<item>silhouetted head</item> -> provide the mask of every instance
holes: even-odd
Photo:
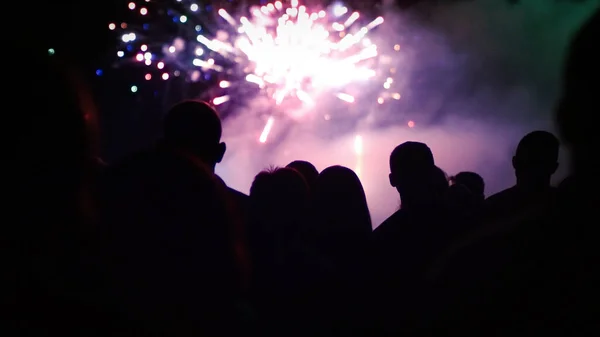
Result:
[[[470,190],[473,195],[478,198],[482,200],[485,198],[484,189],[485,191],[485,184],[483,178],[478,174],[474,172],[464,171],[460,172],[451,178],[454,184],[462,185]]]
[[[164,134],[165,142],[171,146],[188,151],[195,155],[207,165],[214,170],[214,166],[221,161],[226,150],[226,145],[220,141],[222,130],[221,121],[215,109],[205,102],[200,101],[188,100],[177,104],[170,109],[164,121]]]
[[[582,171],[595,170],[596,165],[594,163],[599,143],[598,139],[597,124],[592,122],[600,111],[600,100],[598,99],[600,71],[600,49],[598,45],[598,36],[600,36],[600,9],[594,13],[592,17],[580,30],[571,43],[563,73],[563,91],[557,113],[557,119],[562,138],[571,148],[571,155],[575,171]]]
[[[310,189],[313,187],[319,175],[319,173],[315,166],[311,163],[307,161],[300,160],[296,160],[288,164],[286,167],[294,169],[300,173],[304,177]]]
[[[397,189],[401,197],[403,208],[408,207],[412,204],[418,204],[422,202],[426,202],[432,197],[430,188],[423,188],[426,186],[431,186],[432,180],[435,174],[435,167],[433,155],[429,147],[423,143],[409,141],[397,146],[393,151],[390,157],[390,172],[389,176],[390,184]]]
[[[550,186],[550,179],[558,167],[559,141],[553,134],[545,131],[535,131],[526,135],[519,143],[515,155],[512,160],[513,165],[517,179],[517,185],[524,187],[533,187],[541,188]]]
[[[475,198],[478,198],[469,188],[462,184],[456,183],[449,187],[446,200],[447,200],[447,206],[451,209],[464,213],[472,211],[476,206]]]
[[[357,236],[368,237],[372,230],[371,219],[364,190],[358,176],[351,169],[341,166],[333,166],[325,169],[319,175],[313,193],[313,205],[319,226],[326,228],[317,228],[319,232],[341,237],[350,235]]]
[[[298,223],[299,219],[303,217],[306,211],[308,199],[308,187],[303,177],[296,170],[288,168],[277,168],[277,169],[260,172],[255,178],[252,184],[250,191],[251,213],[252,221],[260,223],[266,229],[278,232],[283,231],[295,233],[299,228],[294,228]]]

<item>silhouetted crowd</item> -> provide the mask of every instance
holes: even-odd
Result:
[[[549,183],[558,166],[559,139],[547,131],[533,131],[522,138],[512,158],[516,185],[486,198],[483,178],[473,171],[449,175],[437,165],[428,145],[408,140],[390,151],[389,163],[368,163],[372,165],[389,165],[389,183],[399,194],[401,207],[379,226],[372,223],[361,180],[351,169],[334,165],[319,172],[310,162],[300,160],[256,174],[248,196],[231,188],[214,171],[226,152],[219,115],[208,103],[188,100],[173,106],[165,116],[162,140],[155,146],[108,165],[96,157],[96,117],[90,91],[66,62],[57,57],[40,57],[36,71],[48,71],[15,84],[16,88],[42,87],[45,96],[20,106],[14,132],[19,133],[4,176],[8,189],[4,221],[6,257],[3,270],[6,336],[403,336],[597,335],[599,326],[597,225],[598,221],[598,134],[591,118],[599,113],[600,54],[597,50],[600,20],[598,12],[573,40],[564,72],[563,92],[556,112],[561,140],[570,150],[572,174],[556,188]]]

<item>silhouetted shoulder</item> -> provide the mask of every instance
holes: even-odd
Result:
[[[174,184],[181,184],[179,188],[192,188],[192,184],[203,182],[208,178],[213,176],[209,169],[204,165],[197,161],[192,161],[167,148],[158,146],[151,149],[138,152],[122,160],[111,167],[104,173],[104,180],[107,184],[103,189],[112,189],[121,190],[135,186],[142,188],[149,188],[149,185],[161,186],[166,187],[175,188]]]
[[[466,329],[479,332],[472,335],[486,334],[476,329],[486,329],[492,326],[498,329],[509,331],[514,328],[514,322],[525,322],[528,327],[547,328],[547,324],[561,324],[564,317],[574,317],[580,313],[573,310],[573,299],[581,296],[574,285],[578,277],[576,272],[566,272],[577,265],[578,258],[562,236],[566,234],[555,223],[556,213],[551,212],[542,218],[531,219],[527,216],[506,219],[481,229],[475,234],[457,244],[440,260],[436,261],[433,274],[434,288],[441,293],[436,293],[436,305],[445,308],[438,318],[438,324],[446,329],[460,331]],[[562,293],[559,297],[555,294],[560,287]],[[497,325],[493,322],[501,322],[511,323]],[[556,322],[548,317],[557,317]],[[543,321],[544,326],[536,326]]]
[[[242,209],[242,211],[246,212],[248,207],[249,207],[249,196],[243,193],[229,187],[227,187],[227,194],[232,202],[234,202],[236,206]]]
[[[506,207],[512,204],[516,205],[520,205],[524,202],[530,202],[534,200],[524,200],[527,199],[531,199],[532,197],[545,196],[548,198],[556,197],[557,192],[557,188],[553,187],[549,187],[543,191],[535,193],[526,193],[525,191],[521,191],[516,185],[512,187],[497,193],[487,198],[485,201],[486,208],[501,207],[501,206]]]
[[[249,201],[249,196],[243,193],[229,187],[228,186],[227,190],[230,195],[237,200],[244,201],[245,203],[248,199]]]
[[[379,226],[373,230],[373,239],[377,241],[377,240],[384,239],[392,233],[397,231],[397,227],[402,223],[405,216],[403,210],[398,210],[383,222]]]
[[[572,190],[573,187],[575,183],[575,177],[572,175],[569,176],[562,180],[557,189],[558,189],[559,192]]]
[[[509,188],[492,195],[487,198],[486,197],[485,203],[491,205],[499,202],[503,202],[509,200],[517,195],[517,190],[516,186],[514,186]]]
[[[227,186],[223,179],[219,175],[215,175],[216,180],[223,186],[226,188],[226,194],[227,198],[236,208],[244,213],[248,212],[249,202],[249,196],[245,194]]]
[[[509,188],[492,195],[485,199],[484,206],[485,217],[492,217],[506,215],[510,209],[516,205],[521,205],[521,196],[518,190],[518,186],[514,186]]]

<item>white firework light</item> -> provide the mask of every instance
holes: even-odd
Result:
[[[345,90],[349,84],[368,81],[377,75],[370,61],[378,56],[378,47],[367,37],[370,31],[384,22],[383,16],[364,21],[359,12],[350,10],[342,4],[336,4],[324,9],[312,10],[294,0],[287,2],[276,1],[262,6],[252,7],[246,11],[247,15],[233,15],[224,8],[216,10],[221,27],[213,34],[207,36],[199,24],[194,29],[197,46],[189,64],[182,65],[177,55],[190,47],[190,42],[179,36],[162,48],[162,55],[153,54],[147,44],[136,44],[135,59],[149,67],[162,71],[160,78],[166,80],[183,72],[192,81],[202,80],[204,74],[217,73],[224,74],[219,82],[220,94],[212,96],[213,105],[221,105],[232,99],[228,91],[243,84],[258,86],[263,94],[268,96],[274,106],[280,106],[289,100],[295,101],[305,110],[315,105],[323,97],[332,95],[349,104],[355,103],[355,96]],[[265,142],[274,122],[274,117],[269,117],[259,140]],[[121,38],[131,52],[130,45],[137,40],[135,33],[127,31]],[[132,2],[127,6],[144,17],[149,10]],[[243,75],[233,76],[234,71],[220,60],[239,66]],[[191,13],[200,12],[200,6],[190,2],[187,7]],[[185,25],[190,18],[186,14],[174,19]],[[384,89],[389,89],[392,79],[386,78]],[[172,62],[174,71],[168,72],[165,68]],[[153,74],[147,73],[144,79],[151,80]],[[116,30],[116,24],[110,24],[109,29]],[[124,57],[126,51],[119,51],[119,57]],[[398,93],[387,95],[397,99]],[[377,97],[378,103],[382,103],[383,97]],[[127,29],[126,24],[122,24],[121,29]],[[284,106],[285,111],[292,106]]]

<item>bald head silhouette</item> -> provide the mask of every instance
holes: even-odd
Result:
[[[390,156],[390,172],[389,176],[390,184],[399,192],[403,209],[414,207],[419,207],[426,204],[430,204],[437,196],[437,189],[441,171],[441,180],[445,180],[445,174],[440,170],[435,165],[433,155],[430,148],[426,144],[418,142],[408,141],[397,146],[392,152]]]
[[[214,170],[215,165],[221,161],[226,150],[226,144],[220,141],[222,133],[222,128],[220,119],[215,109],[207,103],[202,101],[188,100],[179,103],[173,106],[168,112],[164,122],[164,139],[167,144],[176,148],[187,151],[197,157],[212,169]]]

